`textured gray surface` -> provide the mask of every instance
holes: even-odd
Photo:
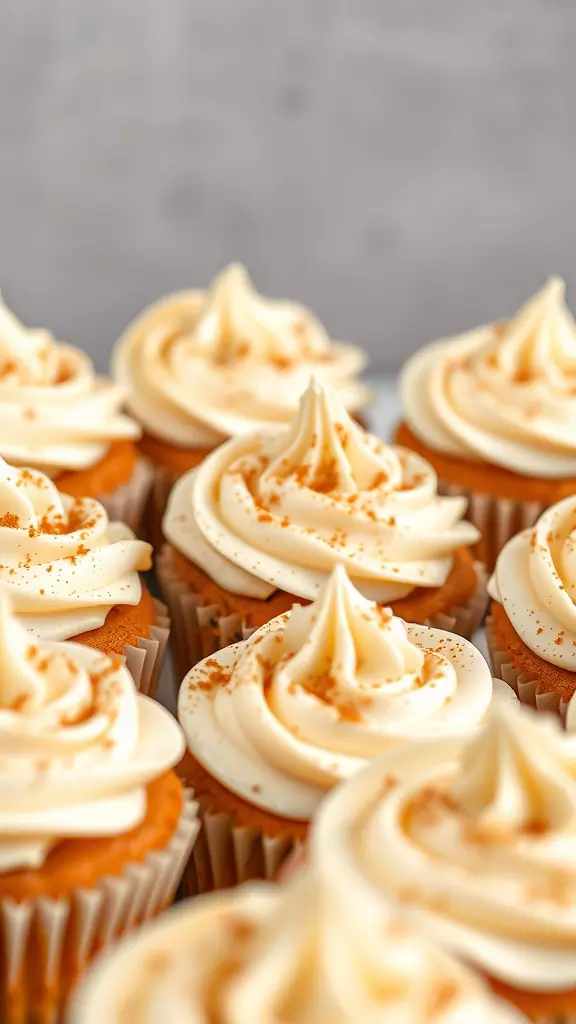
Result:
[[[367,344],[379,369],[398,365],[406,351],[426,339],[508,313],[551,272],[563,274],[576,289],[574,176],[576,147],[573,118],[576,78],[576,3],[567,0],[176,0],[0,0],[0,288],[27,322],[52,326],[60,336],[87,346],[102,367],[114,338],[142,305],[174,287],[203,283],[230,257],[245,260],[263,292],[299,297],[315,307],[333,333]]]

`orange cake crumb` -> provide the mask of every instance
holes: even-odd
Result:
[[[103,625],[98,628],[71,638],[71,641],[95,648],[104,653],[122,655],[126,644],[137,646],[138,637],[146,638],[150,637],[150,628],[155,624],[156,616],[153,599],[146,587],[142,586],[142,595],[139,603],[135,606],[119,605],[110,610]]]
[[[517,671],[525,675],[528,681],[537,681],[536,695],[549,693],[559,694],[564,702],[570,701],[576,687],[576,674],[546,661],[533,652],[517,634],[502,605],[497,602],[492,602],[490,611],[492,628],[499,650],[504,652]]]
[[[110,494],[130,480],[136,464],[137,456],[137,447],[131,440],[123,440],[112,443],[103,459],[94,466],[82,470],[64,471],[54,477],[58,490],[77,498],[86,497],[97,498],[101,495]]]

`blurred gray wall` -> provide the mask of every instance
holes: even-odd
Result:
[[[103,368],[116,335],[144,304],[173,288],[203,284],[231,257],[246,262],[263,293],[303,299],[315,308],[334,335],[360,341],[369,348],[376,369],[396,368],[408,350],[428,339],[509,313],[552,272],[567,277],[576,309],[576,128],[576,3],[572,0],[162,0],[0,0],[0,286],[8,302],[30,324],[51,326],[59,336],[86,346]]]

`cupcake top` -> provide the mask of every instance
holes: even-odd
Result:
[[[50,478],[37,470],[11,467],[0,458],[0,582],[9,588],[14,609],[24,627],[35,635],[54,640],[64,640],[103,625],[109,610],[116,605],[137,605],[141,598],[141,584],[137,572],[151,567],[151,545],[137,539],[129,528],[121,523],[109,522],[106,511],[96,500],[88,498],[75,499],[59,492]]]
[[[393,896],[407,906],[411,919],[452,952],[508,985],[531,991],[564,991],[576,986],[576,740],[564,732],[558,719],[515,704],[494,702],[486,726],[472,738],[463,736],[435,739],[403,746],[356,776],[329,798],[321,811],[313,837],[316,857],[332,858],[333,870],[343,889],[359,890],[376,904]]]
[[[51,849],[62,839],[119,835],[141,824],[146,814],[146,785],[178,763],[185,746],[179,727],[159,704],[138,694],[131,676],[122,660],[81,645],[32,640],[11,612],[7,587],[0,591],[0,716],[2,740],[0,746],[0,872],[42,867]]]
[[[334,385],[347,409],[359,410],[369,402],[369,391],[356,380],[366,361],[360,349],[330,340],[321,323],[306,307],[290,302],[266,299],[256,293],[244,267],[233,263],[214,281],[209,291],[183,291],[167,297],[146,310],[126,331],[118,343],[113,359],[115,376],[129,389],[129,407],[148,432],[176,446],[205,449],[216,447],[229,437],[291,421],[299,400],[312,372]]]
[[[93,466],[104,457],[112,442],[138,438],[141,432],[139,425],[121,412],[125,397],[125,388],[97,376],[90,358],[78,348],[57,342],[49,331],[25,328],[0,300],[0,454],[14,464],[31,464],[52,475],[60,471],[85,469]]]
[[[553,505],[542,514],[534,527],[521,532],[508,541],[499,556],[489,587],[490,597],[502,604],[515,631],[529,648],[542,659],[561,668],[576,672],[576,497],[569,497]]]
[[[479,531],[462,518],[466,510],[465,498],[438,496],[436,475],[426,460],[407,450],[385,444],[351,421],[334,391],[313,380],[301,399],[299,411],[291,427],[257,432],[232,440],[207,457],[199,468],[181,477],[171,493],[162,528],[168,540],[225,591],[266,600],[277,589],[305,599],[314,599],[336,564],[343,564],[363,594],[383,604],[405,597],[417,587],[442,587],[451,570],[455,550],[478,541]]]
[[[366,904],[361,890],[344,891],[321,863],[315,864],[286,887],[253,884],[199,898],[181,905],[103,958],[74,997],[69,1024],[160,1024],[164,1021],[200,1024],[241,1024],[258,1021],[306,1024],[519,1024],[521,1018],[492,995],[477,976],[406,925],[393,909]]]
[[[402,374],[400,387],[406,423],[424,444],[446,455],[481,460],[529,477],[546,478],[576,477],[576,325],[564,302],[564,281],[554,278],[508,322],[493,324],[454,338],[438,342],[416,353],[407,363]]]
[[[296,604],[290,613],[277,617],[242,643],[223,649],[194,667],[183,682],[179,699],[179,716],[191,751],[211,775],[240,797],[266,810],[288,818],[309,820],[329,789],[358,770],[370,759],[414,738],[470,731],[484,718],[492,697],[492,677],[483,656],[471,643],[443,631],[405,623],[388,610],[360,596],[339,565],[316,602],[305,607]]]

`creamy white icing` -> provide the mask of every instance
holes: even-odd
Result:
[[[490,325],[457,337],[428,346],[409,359],[402,373],[400,387],[406,422],[419,439],[431,448],[443,453],[469,459],[480,459],[526,476],[553,479],[576,475],[576,325],[564,302],[564,281],[553,279],[507,323]]]
[[[518,534],[507,543],[499,555],[489,589],[492,598],[502,604],[516,632],[527,646],[542,659],[561,668],[576,672],[576,497],[569,497],[552,506],[542,514],[535,526]]]
[[[73,1004],[69,1024],[172,1024],[251,1024],[255,1022],[289,1022],[293,1024],[510,1024],[521,1018],[489,993],[478,977],[407,926],[392,910],[357,902],[355,891],[344,892],[320,863],[284,888],[253,884],[231,892],[212,894],[182,905],[104,959],[83,985]]]
[[[112,442],[138,438],[141,432],[138,424],[121,412],[125,397],[124,387],[96,376],[91,360],[81,349],[56,342],[49,331],[26,329],[0,300],[0,454],[14,464],[36,466],[51,474],[61,470],[78,470],[93,466],[104,457]]]
[[[374,903],[394,898],[404,904],[412,921],[461,958],[510,985],[527,990],[564,991],[576,985],[576,739],[564,733],[558,720],[515,705],[494,702],[486,726],[472,738],[463,736],[435,739],[403,746],[361,772],[330,797],[320,811],[313,837],[316,858],[329,857],[343,889],[362,890]]]
[[[8,588],[0,588],[0,872],[41,867],[53,845],[66,838],[118,835],[140,825],[146,814],[146,785],[179,761],[185,748],[181,731],[170,715],[159,704],[138,694],[131,676],[120,658],[112,658],[88,647],[75,644],[32,640],[11,611]]]
[[[138,571],[151,568],[151,545],[137,539],[129,528],[121,523],[109,522],[106,511],[97,501],[87,498],[75,499],[61,493],[46,475],[36,470],[11,467],[0,458],[0,582],[9,588],[14,609],[25,628],[36,635],[53,640],[64,640],[101,626],[113,606],[139,604],[142,592]]]
[[[213,283],[208,292],[190,291],[176,293],[149,307],[126,331],[118,343],[113,358],[115,376],[129,391],[129,408],[150,433],[182,447],[213,448],[228,438],[253,430],[289,422],[297,408],[299,398],[313,372],[336,387],[347,409],[358,410],[366,405],[371,395],[357,379],[366,359],[358,348],[331,341],[322,325],[308,309],[291,302],[266,299],[256,293],[244,267],[232,263]]]
[[[312,381],[301,400],[299,412],[290,428],[258,432],[231,441],[206,458],[198,470],[181,477],[171,493],[162,528],[168,540],[226,591],[266,600],[277,588],[304,599],[314,599],[335,564],[343,564],[363,594],[384,604],[404,597],[416,587],[441,587],[452,569],[454,550],[477,542],[480,532],[462,518],[466,510],[465,498],[438,496],[436,474],[425,460],[404,449],[385,444],[352,422],[333,391]]]
[[[194,667],[181,685],[178,714],[192,753],[215,778],[244,799],[267,810],[289,818],[309,820],[327,791],[373,758],[413,738],[473,730],[482,720],[492,699],[492,677],[483,656],[471,643],[444,631],[408,624],[359,594],[341,566],[336,568],[319,599],[305,607],[295,605],[289,615],[277,617],[243,643],[223,649]]]

